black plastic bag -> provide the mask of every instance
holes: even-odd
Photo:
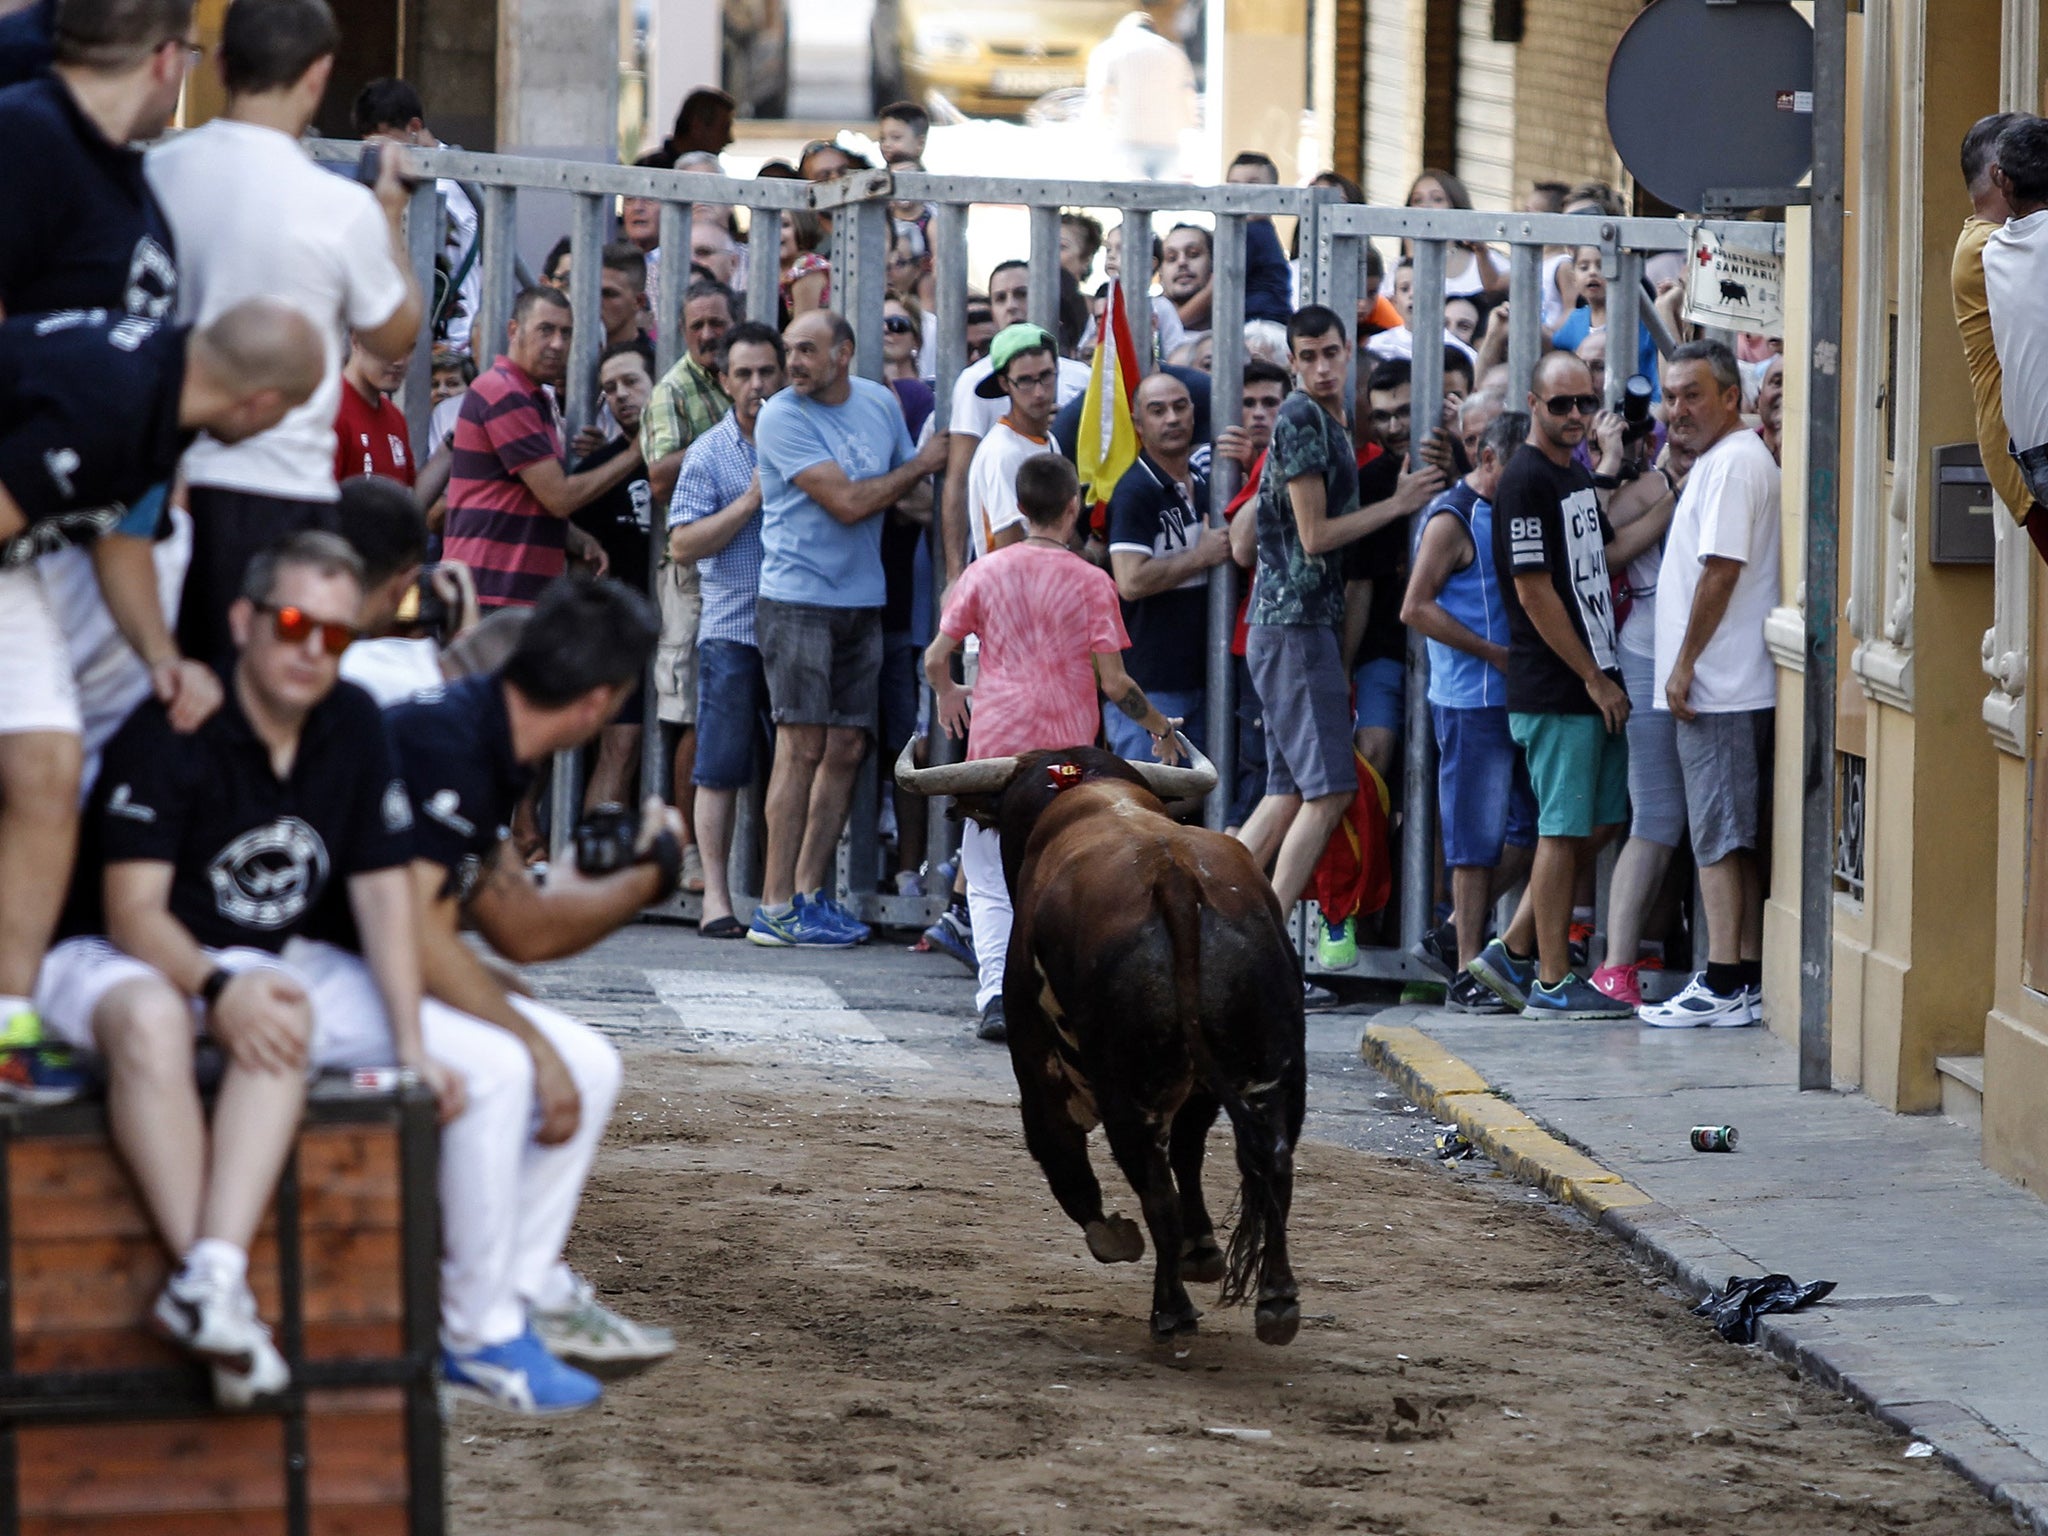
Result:
[[[1721,1337],[1738,1345],[1754,1342],[1757,1319],[1768,1314],[1796,1311],[1829,1295],[1836,1287],[1835,1281],[1819,1281],[1801,1285],[1782,1273],[1756,1277],[1731,1277],[1727,1285],[1692,1309],[1693,1315],[1710,1318]]]

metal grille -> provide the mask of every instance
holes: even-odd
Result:
[[[1833,875],[1836,890],[1847,894],[1860,902],[1863,898],[1865,885],[1865,798],[1866,763],[1864,758],[1848,753],[1838,753],[1839,767],[1838,776],[1836,848]]]

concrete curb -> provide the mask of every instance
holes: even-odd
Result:
[[[1697,1299],[1717,1289],[1733,1275],[1762,1272],[1766,1266],[1721,1242],[1711,1232],[1622,1178],[1503,1098],[1476,1070],[1421,1029],[1408,1024],[1369,1024],[1359,1049],[1365,1061],[1437,1120],[1454,1123],[1465,1137],[1514,1178],[1546,1192],[1629,1245],[1636,1255]],[[1909,1372],[1863,1342],[1842,1338],[1825,1310],[1765,1318],[1759,1328],[1759,1346],[1831,1389],[1839,1391],[1899,1433],[1933,1444],[1940,1458],[2037,1536],[2048,1536],[2048,1466],[2012,1442],[1968,1408],[1913,1384]]]

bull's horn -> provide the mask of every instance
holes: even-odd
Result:
[[[924,768],[915,767],[914,750],[916,740],[914,736],[905,745],[895,765],[894,774],[896,783],[906,790],[928,797],[1000,792],[1007,786],[1017,771],[1019,759],[1015,756],[974,760]]]
[[[1130,766],[1142,776],[1153,793],[1164,801],[1201,798],[1211,792],[1218,782],[1217,770],[1211,761],[1183,735],[1178,735],[1178,741],[1188,758],[1188,766],[1171,766],[1155,762],[1140,762],[1129,760]]]

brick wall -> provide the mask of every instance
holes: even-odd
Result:
[[[1569,182],[1595,177],[1619,184],[1620,166],[1605,128],[1605,87],[1608,62],[1621,33],[1640,8],[1639,0],[1524,0],[1524,37],[1517,48],[1515,182],[1517,197],[1539,178]]]

